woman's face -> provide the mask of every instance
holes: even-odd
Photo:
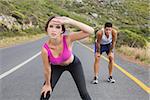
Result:
[[[48,34],[51,38],[58,38],[56,37],[61,36],[59,35],[64,32],[62,30],[62,25],[58,22],[53,21],[53,19],[49,22],[47,30]]]

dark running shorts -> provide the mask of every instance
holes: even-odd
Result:
[[[110,44],[100,44],[101,46],[100,50],[100,54],[103,54],[101,53],[106,52],[107,56],[108,55],[110,51],[110,47],[112,46],[112,43],[108,43]],[[94,51],[96,54],[96,42],[95,45]],[[114,51],[113,49],[112,51]]]

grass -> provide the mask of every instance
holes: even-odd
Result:
[[[150,50],[150,43],[146,49],[140,48],[132,48],[128,46],[122,46],[116,50],[118,51],[118,52],[123,54],[124,55],[128,56],[136,60],[136,61],[140,61],[140,62],[145,64],[149,66],[150,66],[150,52],[149,54]]]
[[[38,40],[39,39],[45,36],[44,32],[43,34],[29,35],[20,36],[10,37],[6,37],[0,40],[0,48],[7,47],[14,45],[15,45],[27,42],[32,41]]]

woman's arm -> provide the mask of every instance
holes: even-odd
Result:
[[[91,27],[83,23],[67,17],[57,17],[56,16],[55,21],[62,23],[60,24],[68,24],[79,28],[81,31],[77,32],[71,32],[74,34],[70,34],[69,37],[70,37],[70,41],[72,41],[73,43],[73,41],[82,39],[89,36],[90,34],[94,34],[94,29]]]
[[[67,20],[71,20],[67,23],[69,24],[79,28],[80,30],[86,33],[90,34],[94,34],[94,29],[88,25],[85,24],[81,22],[77,21],[73,19],[67,18]]]
[[[43,63],[44,68],[43,66],[44,71],[45,83],[43,87],[42,88],[41,95],[44,91],[45,92],[44,95],[45,97],[46,95],[46,94],[49,90],[51,93],[51,85],[50,81],[51,77],[51,67],[49,63],[47,52],[45,48],[42,48],[42,52],[41,52]]]
[[[89,36],[90,34],[83,31],[78,31],[80,32],[70,32],[72,33],[68,36],[71,43],[72,42],[78,40],[84,39],[85,38]]]
[[[94,29],[91,27],[85,24],[78,21],[72,19],[70,22],[70,24],[74,26],[79,28],[81,31],[77,32],[71,32],[74,34],[70,34],[70,38],[71,42],[76,41],[74,40],[79,40],[87,37],[92,34],[94,34]]]

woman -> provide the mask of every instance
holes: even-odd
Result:
[[[82,66],[80,61],[72,52],[72,44],[74,41],[82,39],[89,36],[90,34],[94,33],[94,29],[91,27],[87,25],[72,19],[67,17],[53,16],[48,21],[46,25],[45,30],[46,31],[49,38],[43,46],[42,49],[42,57],[44,68],[45,83],[44,84],[41,91],[41,100],[48,100],[50,96],[50,94],[53,90],[62,73],[67,70],[68,71],[70,72],[75,82],[79,92],[82,99],[83,100],[91,100],[91,98],[88,93],[86,88],[85,79],[83,72]],[[72,32],[68,35],[64,35],[65,29],[64,24],[69,24],[73,26],[77,27],[82,31],[76,32]]]

